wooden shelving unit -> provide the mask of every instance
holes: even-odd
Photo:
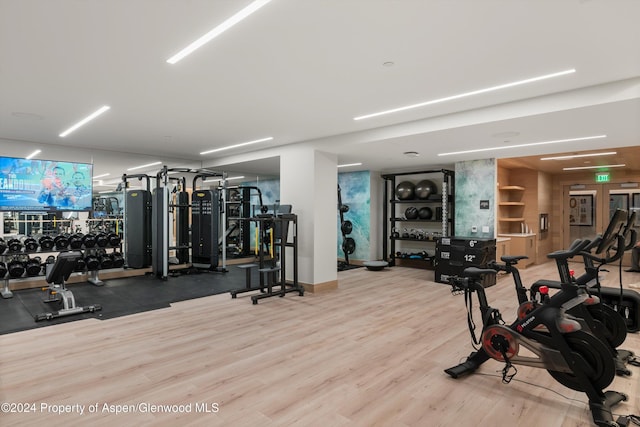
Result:
[[[500,228],[500,232],[505,233],[521,232],[521,226],[519,225],[525,221],[524,214],[525,202],[524,204],[523,197],[525,187],[514,185],[507,185],[498,188],[501,194],[501,200],[498,202],[499,210],[498,222],[503,224]]]

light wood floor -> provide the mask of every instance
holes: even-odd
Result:
[[[181,302],[169,308],[103,321],[90,319],[0,336],[0,402],[11,402],[17,410],[25,403],[32,413],[0,413],[1,426],[146,426],[419,426],[591,426],[585,395],[563,387],[542,370],[522,366],[511,385],[502,384],[498,373],[503,365],[495,361],[486,362],[477,374],[459,380],[450,379],[442,370],[458,363],[472,350],[466,323],[463,297],[450,295],[448,286],[432,282],[433,272],[396,267],[379,272],[357,269],[339,273],[339,290],[301,297],[296,294],[264,300],[254,307],[247,295],[232,300],[228,294]],[[634,368],[632,378],[616,378],[610,388],[630,394],[630,400],[615,408],[618,414],[640,413],[640,368]],[[515,312],[516,300],[510,276],[487,290],[493,306],[501,308],[507,320]],[[553,264],[523,270],[525,281],[556,277]],[[47,412],[57,408],[45,405],[83,405],[85,413],[58,414]],[[623,347],[640,352],[640,336],[631,333]],[[163,414],[149,405],[187,405]],[[624,283],[640,282],[640,274],[624,275]],[[114,414],[115,405],[135,410],[131,413]]]

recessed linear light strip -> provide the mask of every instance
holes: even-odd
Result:
[[[353,118],[353,120],[361,120],[417,108],[448,101],[495,91],[508,88],[535,82],[543,80],[562,76],[576,72],[575,68],[553,73],[530,78],[477,90],[441,98],[419,103],[383,111],[360,116]]]
[[[522,144],[505,146],[501,146],[469,150],[454,152],[443,153],[439,153],[438,156],[444,156],[462,154],[499,150],[533,146],[567,142],[582,141],[595,139],[606,138],[608,135],[595,135],[597,136],[592,136],[573,138],[556,140],[539,142]]]
[[[607,152],[593,153],[585,154],[571,155],[559,156],[540,158],[541,161],[550,160],[562,160],[578,158],[589,157],[602,156],[611,155],[615,155],[618,153],[614,151],[610,151],[612,152]]]
[[[37,149],[26,157],[25,158],[26,160],[30,160],[31,159],[42,152],[41,151],[40,149]]]
[[[360,166],[363,164],[360,162],[358,163],[353,163],[337,165],[337,168],[351,167],[354,166]]]
[[[78,122],[60,134],[59,133],[59,137],[64,137],[66,136],[80,127],[99,116],[111,108],[105,105],[100,108],[88,116]]]
[[[564,167],[563,169],[564,171],[577,170],[591,169],[610,168],[624,167],[627,165],[625,164],[614,164],[610,165],[593,166],[573,167]]]
[[[269,0],[256,0],[243,9],[238,12],[210,31],[196,40],[180,51],[165,61],[171,64],[175,64],[176,63],[199,48],[235,25],[271,1]]]
[[[127,171],[131,171],[144,168],[158,165],[162,163],[161,161],[157,161],[155,162],[154,162],[138,166],[129,168],[128,167]]]
[[[105,177],[110,175],[110,173],[104,173],[106,174],[95,175],[93,178],[93,180],[97,180],[97,179]]]
[[[205,151],[200,153],[200,155],[204,155],[213,153],[225,150],[236,148],[244,146],[258,143],[273,140],[273,137],[266,137],[268,138],[264,138],[247,142],[228,146],[216,149]]]
[[[204,180],[203,183],[217,182],[221,182],[222,180],[222,178],[217,178],[213,179]],[[242,179],[246,177],[244,176],[237,176],[233,177],[230,177],[226,178],[227,181],[230,180]]]

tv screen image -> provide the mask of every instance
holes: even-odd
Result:
[[[92,164],[45,160],[31,160],[20,158],[0,157],[0,211],[37,211],[41,212],[54,211],[92,211]]]

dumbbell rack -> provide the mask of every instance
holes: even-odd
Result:
[[[84,240],[82,243],[76,241],[73,245],[68,244],[74,235],[70,236],[59,235],[54,239],[49,236],[43,236],[40,240],[40,246],[33,247],[28,245],[18,246],[15,242],[0,253],[0,260],[5,261],[22,256],[36,255],[37,256],[49,254],[50,257],[58,253],[69,250],[82,250],[86,257],[93,256],[96,260],[100,260],[100,253],[102,250],[113,249],[112,253],[122,253],[122,248],[119,236],[114,236],[105,234],[96,236],[98,241],[86,248]],[[10,280],[18,280],[44,278],[41,274],[28,274],[24,277],[25,271],[18,277],[11,277],[7,271],[4,277],[0,279],[4,282],[0,292],[0,296],[5,299],[12,298],[13,294],[10,289]],[[81,273],[87,272],[88,276],[87,281],[96,286],[101,286],[105,284],[99,277],[99,270],[101,269],[102,261],[93,268],[75,271]],[[40,269],[41,267],[52,261],[40,262]],[[28,238],[23,238],[23,242],[27,242]],[[10,239],[9,242],[11,242],[19,239]],[[43,240],[49,240],[45,245]],[[120,247],[120,252],[115,251]],[[11,264],[7,262],[7,267]]]

